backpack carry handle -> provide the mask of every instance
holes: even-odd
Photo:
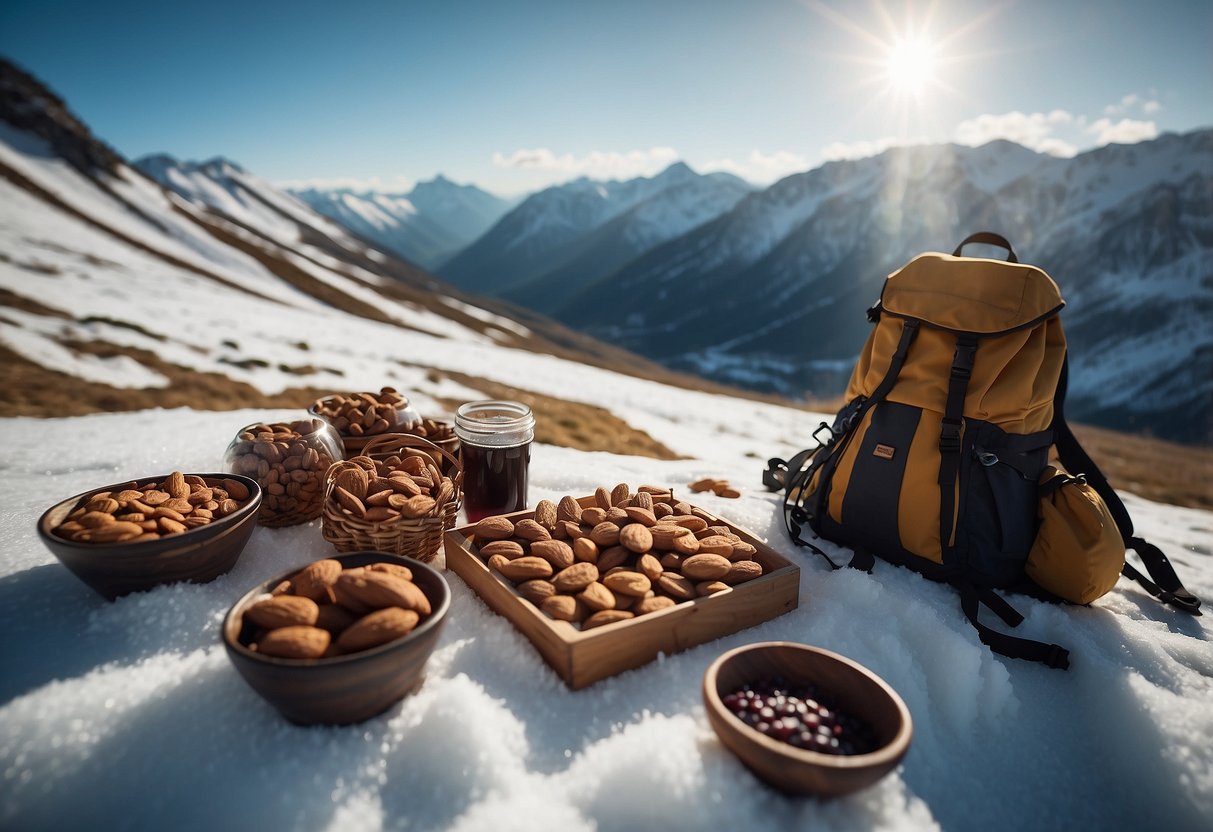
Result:
[[[955,249],[952,256],[961,256],[961,252],[964,246],[971,243],[985,244],[1000,247],[1006,249],[1009,255],[1006,262],[1019,263],[1018,259],[1009,242],[1004,236],[991,232],[976,232],[965,238]]]

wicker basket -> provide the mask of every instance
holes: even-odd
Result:
[[[425,418],[422,425],[431,433],[423,438],[445,451],[457,462],[461,459],[460,441],[454,431],[453,425],[444,421]],[[400,429],[387,434],[358,436],[342,435],[346,460],[365,454],[366,447],[369,443],[377,442],[387,436],[398,435],[417,436],[408,429]],[[434,454],[435,460],[444,474],[450,475],[451,460],[439,454]]]
[[[423,438],[404,434],[385,434],[368,441],[359,457],[335,463],[327,471],[322,518],[322,536],[340,552],[377,551],[406,556],[428,563],[437,557],[445,532],[453,528],[462,503],[463,472],[460,461],[448,451]],[[369,469],[373,464],[376,473],[384,475],[400,468],[400,457],[407,449],[421,450],[430,458],[443,462],[441,484],[429,495],[435,499],[435,505],[427,515],[416,518],[399,517],[383,521],[373,521],[344,512],[333,494],[336,478],[342,471],[354,467]]]

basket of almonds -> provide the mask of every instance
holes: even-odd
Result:
[[[368,392],[339,393],[319,398],[309,408],[310,415],[324,419],[338,432],[344,444],[344,457],[348,459],[361,453],[368,442],[387,433],[410,432],[422,424],[422,419],[406,397],[394,388],[384,386],[378,393]]]
[[[445,532],[453,527],[462,502],[462,468],[459,460],[447,451],[423,438],[404,434],[387,434],[368,442],[360,455],[334,464],[329,468],[324,492],[322,534],[339,552],[372,550],[410,557],[428,563],[437,556]],[[436,458],[446,463],[439,468]]]

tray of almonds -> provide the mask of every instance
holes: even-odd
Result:
[[[578,689],[655,659],[732,633],[787,613],[798,606],[799,568],[742,528],[675,497],[670,488],[619,485],[612,489],[600,486],[593,495],[540,501],[535,509],[492,517],[448,532],[445,537],[446,563],[493,609],[521,631],[571,689]]]

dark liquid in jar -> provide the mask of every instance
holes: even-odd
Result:
[[[474,523],[485,517],[519,511],[526,508],[530,442],[517,446],[501,448],[479,447],[465,442],[460,446],[464,471],[464,505],[469,521]]]

